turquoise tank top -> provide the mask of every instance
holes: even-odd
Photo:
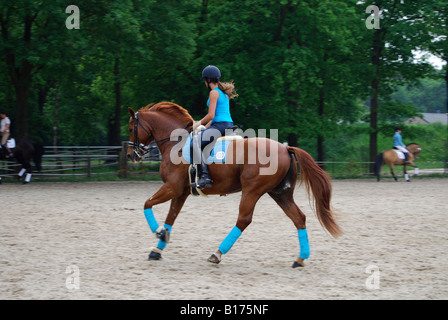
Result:
[[[393,137],[393,143],[394,141],[393,145],[396,146],[405,146],[402,141],[402,139],[401,135],[397,132],[396,132]]]
[[[219,92],[219,96],[216,107],[215,114],[214,118],[212,119],[212,123],[219,122],[233,122],[230,113],[229,99],[225,93],[221,90],[218,88],[213,89]],[[207,104],[208,108],[209,107],[210,99],[208,99]]]

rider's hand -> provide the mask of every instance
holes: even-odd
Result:
[[[199,121],[195,121],[193,124],[193,130],[194,130],[201,125],[201,122]]]

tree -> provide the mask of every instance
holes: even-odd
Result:
[[[429,34],[434,38],[429,42],[427,42],[426,48],[441,59],[445,61],[444,70],[444,79],[446,88],[445,95],[447,98],[448,94],[448,38],[446,30],[448,29],[448,1],[444,0],[440,0],[430,4],[433,4],[428,6],[426,12],[428,14],[429,30]],[[447,173],[448,167],[448,130],[445,145],[446,154],[445,155],[445,170]],[[448,97],[446,100],[446,112],[448,117]]]
[[[50,31],[59,23],[64,24],[61,16],[55,14],[55,8],[62,1],[54,1],[51,5],[45,6],[39,1],[23,1],[19,3],[15,2],[7,2],[3,1],[0,5],[1,49],[7,68],[10,80],[14,88],[15,94],[16,114],[18,130],[17,132],[19,136],[28,136],[29,132],[29,110],[28,101],[33,80],[42,69],[44,67],[45,57],[54,56],[54,43],[62,40],[63,31],[58,33]]]
[[[413,50],[418,49],[421,44],[428,40],[425,31],[424,13],[420,9],[428,1],[389,1],[385,0],[369,3],[377,6],[381,11],[381,23],[378,29],[366,30],[366,41],[371,43],[370,57],[371,69],[370,136],[369,147],[370,161],[374,162],[377,156],[378,115],[380,111],[380,99],[391,94],[395,86],[407,83],[415,83],[419,77],[430,72],[431,69],[427,63],[415,64]],[[363,1],[357,3],[361,11],[365,11],[367,3]]]
[[[356,53],[359,36],[359,28],[352,27],[359,19],[356,14],[356,2],[330,1],[222,1],[213,4],[208,19],[209,31],[202,36],[200,43],[205,43],[203,54],[201,58],[202,64],[216,64],[223,70],[223,78],[235,80],[239,94],[231,113],[242,128],[279,128],[280,139],[287,140],[290,145],[297,145],[300,139],[311,137],[317,138],[319,161],[324,159],[324,136],[329,135],[337,128],[336,123],[344,120],[353,119],[358,110],[353,102],[363,87],[361,82],[351,75],[362,73],[360,54]]]

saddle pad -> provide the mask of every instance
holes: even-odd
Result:
[[[392,149],[397,153],[398,158],[401,159],[405,159],[404,153],[403,152],[396,149]]]
[[[14,138],[10,138],[12,139],[7,140],[7,147],[10,149],[14,149],[16,147],[16,143]]]
[[[227,151],[228,147],[232,141],[242,139],[242,136],[226,136],[228,137],[219,138],[215,144],[208,159],[206,161],[207,164],[214,163],[225,163]],[[192,155],[190,153],[191,136],[189,136],[183,148],[182,149],[182,153],[183,157],[187,162],[191,163],[192,159]]]

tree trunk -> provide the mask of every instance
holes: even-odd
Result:
[[[372,58],[372,63],[374,67],[375,71],[374,77],[371,84],[373,93],[371,101],[370,112],[370,135],[369,144],[370,162],[375,162],[378,153],[377,146],[378,124],[378,105],[379,89],[380,67],[380,61],[384,44],[383,38],[384,34],[383,29],[379,29],[375,31],[373,44],[373,48],[374,54]],[[374,164],[372,163],[369,170],[373,173],[374,171]]]
[[[121,106],[122,102],[121,91],[121,84],[119,79],[120,73],[120,67],[119,69],[120,62],[120,58],[115,58],[114,69],[114,77],[115,81],[114,85],[115,97],[115,105],[113,114],[109,120],[109,124],[108,143],[110,145],[117,146],[121,145],[121,114]]]
[[[446,155],[445,160],[445,173],[448,173],[448,122],[447,124],[447,132],[445,148]],[[446,66],[445,74],[446,90],[448,96],[448,66]],[[448,98],[446,101],[446,111],[447,121],[448,119]]]
[[[59,80],[56,85],[55,102],[54,110],[53,129],[53,146],[55,154],[58,154],[57,143],[58,133],[58,129],[59,109],[59,96],[60,92],[59,85]]]
[[[54,108],[53,130],[53,151],[55,155],[59,154],[57,145],[58,137],[58,131],[59,115],[60,93],[60,84],[59,79],[56,83],[55,103]],[[63,166],[61,157],[57,156],[57,163],[58,169],[63,170]]]
[[[17,136],[25,138],[29,136],[29,123],[28,118],[29,120],[28,96],[29,98],[30,85],[21,83],[15,85],[16,99],[16,112]]]
[[[121,112],[122,98],[121,94],[120,71],[119,67],[120,63],[120,59],[116,57],[115,62],[114,74],[115,78],[115,116],[113,138],[114,145],[120,146],[121,144],[121,129]]]
[[[4,51],[9,74],[13,85],[15,89],[16,103],[16,122],[17,126],[16,135],[19,137],[29,137],[29,125],[28,121],[29,116],[28,103],[29,94],[32,83],[32,73],[35,68],[25,57],[27,52],[31,47],[31,39],[32,25],[37,15],[26,15],[24,21],[24,30],[23,37],[24,45],[22,54],[23,56],[20,61],[20,65],[16,64],[17,57],[11,48],[5,47]],[[10,35],[8,21],[1,19],[1,24],[2,38],[8,44]]]
[[[324,140],[323,132],[325,131],[324,125],[326,122],[324,118],[325,104],[325,92],[326,80],[325,67],[324,67],[321,73],[322,85],[319,91],[318,113],[318,117],[321,127],[317,136],[317,161],[323,163],[325,161]],[[324,53],[322,63],[325,66],[326,62],[327,64],[328,57],[327,53]],[[324,168],[324,166],[322,163],[322,168]]]

